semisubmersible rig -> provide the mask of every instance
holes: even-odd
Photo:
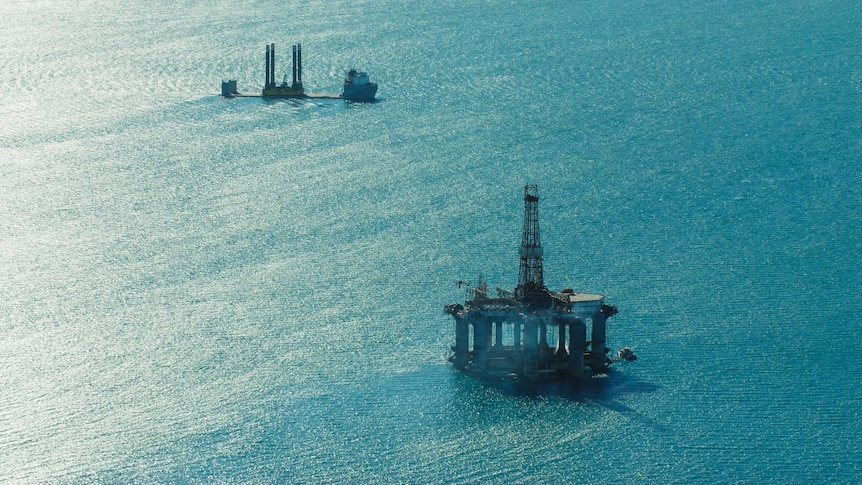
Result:
[[[538,193],[536,185],[526,185],[524,193],[524,219],[522,241],[519,251],[520,266],[518,284],[514,291],[497,288],[497,296],[489,296],[487,285],[480,280],[477,286],[467,285],[467,295],[464,304],[451,304],[445,307],[445,312],[453,316],[455,321],[455,344],[452,348],[454,355],[449,359],[457,368],[484,376],[521,378],[535,380],[565,378],[577,380],[594,374],[604,373],[612,361],[607,355],[610,349],[606,347],[606,321],[617,312],[616,307],[605,304],[603,295],[574,292],[570,288],[555,293],[545,287],[543,280],[543,251],[540,241],[538,211]]]

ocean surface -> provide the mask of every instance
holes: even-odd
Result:
[[[331,1],[4,0],[0,20],[0,466],[1,483],[862,483],[862,187],[862,12],[858,0],[747,0]],[[604,294],[621,312],[609,321],[609,347],[633,346],[640,358],[578,385],[530,386],[477,381],[448,364],[455,324],[441,309],[465,298],[457,280],[516,286],[525,184],[538,184],[546,285]],[[377,103],[220,98],[220,80],[236,78],[241,91],[260,91],[266,43],[277,43],[279,76],[289,69],[289,45],[303,43],[306,90],[338,93],[346,68],[364,69],[380,85]]]

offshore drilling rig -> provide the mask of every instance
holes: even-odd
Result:
[[[467,285],[465,304],[451,304],[445,307],[445,312],[453,316],[455,321],[455,344],[452,348],[454,355],[449,359],[457,368],[484,376],[524,378],[530,380],[539,380],[563,378],[576,379],[605,372],[612,361],[607,355],[610,349],[606,347],[606,320],[618,312],[616,307],[604,304],[604,295],[573,292],[571,288],[555,293],[550,291],[543,283],[543,251],[540,241],[538,210],[539,195],[536,185],[526,185],[524,192],[524,217],[522,241],[519,251],[520,266],[518,284],[513,292],[498,287],[496,297],[489,296],[487,284],[480,279],[476,286]]]

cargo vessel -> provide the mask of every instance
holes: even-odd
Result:
[[[377,90],[377,83],[370,82],[366,72],[359,72],[354,69],[350,69],[344,82],[343,92],[339,94],[331,93],[306,93],[302,81],[302,44],[292,46],[293,61],[291,82],[288,82],[286,73],[281,83],[276,83],[275,66],[276,51],[274,43],[265,45],[265,80],[263,89],[260,94],[238,92],[236,79],[221,82],[222,96],[229,97],[297,98],[302,99],[343,99],[353,101],[374,101]]]
[[[376,83],[370,82],[366,72],[359,72],[354,69],[350,69],[344,82],[343,95],[344,99],[355,101],[369,101],[374,100],[378,86]]]

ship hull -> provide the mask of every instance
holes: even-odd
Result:
[[[344,88],[343,97],[345,100],[356,101],[373,101],[377,91],[377,83],[370,83],[362,86],[355,86],[346,84]]]

